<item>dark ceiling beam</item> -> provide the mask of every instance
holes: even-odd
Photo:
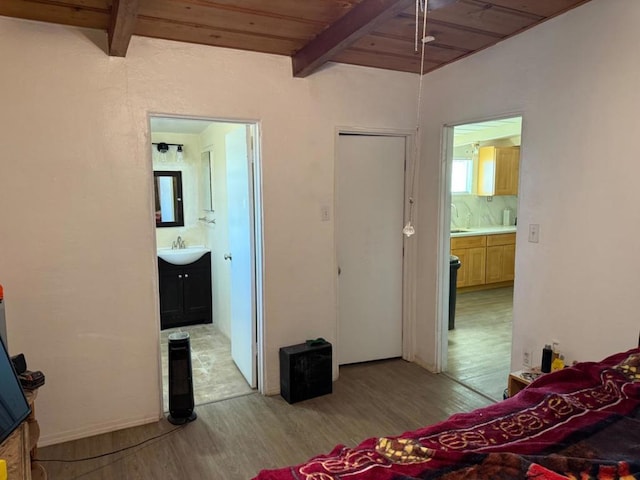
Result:
[[[380,24],[398,15],[403,11],[416,4],[415,0],[363,0],[292,56],[293,77],[306,77],[332,58],[347,48],[359,39],[371,33]],[[460,0],[429,0],[428,5],[429,12],[449,6]]]
[[[110,23],[108,34],[109,56],[125,57],[132,36],[135,28],[139,5],[139,0],[113,0]]]
[[[415,4],[415,0],[363,0],[292,56],[293,72],[294,77],[306,77],[337,54],[348,47],[355,41],[371,32],[379,24],[397,15],[411,5]]]

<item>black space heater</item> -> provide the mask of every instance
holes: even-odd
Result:
[[[183,424],[195,420],[197,416],[194,410],[194,400],[191,357],[190,342],[189,334],[185,332],[178,332],[169,335],[168,346],[169,406],[169,414],[167,418],[170,423],[177,425]]]
[[[332,393],[332,344],[322,339],[308,341],[304,343],[280,348],[279,352],[280,366],[280,385],[281,395],[289,404],[327,394]]]

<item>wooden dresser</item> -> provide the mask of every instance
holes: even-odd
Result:
[[[35,414],[35,399],[37,396],[37,390],[32,390],[25,393],[28,402],[32,412],[29,416],[0,446],[0,458],[5,459],[7,463],[8,478],[12,480],[46,480],[47,476],[43,466],[31,460],[36,457],[37,449],[37,444],[40,433],[40,429]]]

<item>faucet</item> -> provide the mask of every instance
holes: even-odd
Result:
[[[181,237],[182,236],[178,236],[176,240],[177,241],[172,242],[172,249],[182,249],[186,248],[186,247],[185,243]]]

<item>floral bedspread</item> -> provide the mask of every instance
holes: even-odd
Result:
[[[260,472],[254,480],[336,480],[499,479],[640,479],[640,349],[634,349],[608,358],[599,363],[587,362],[540,377],[513,398],[469,413],[455,415],[443,422],[394,437],[370,438],[353,448],[338,445],[328,455],[319,455],[300,465]]]

